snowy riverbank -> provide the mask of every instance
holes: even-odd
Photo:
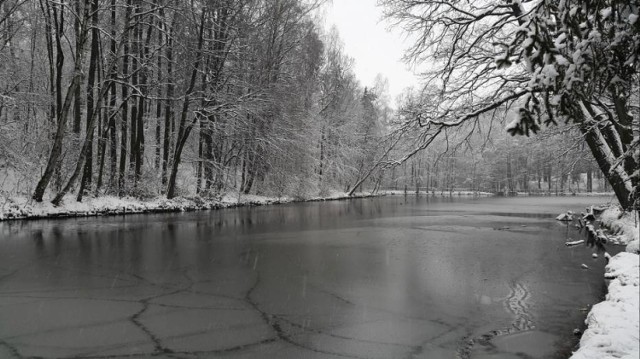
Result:
[[[616,244],[626,245],[626,252],[622,252],[611,258],[605,270],[605,278],[608,282],[608,292],[604,301],[593,306],[586,319],[587,329],[582,336],[579,349],[573,354],[572,359],[581,359],[636,358],[640,357],[639,316],[640,309],[638,240],[640,231],[637,219],[630,213],[623,214],[621,210],[613,206],[604,212],[600,218],[603,225],[611,230],[615,236],[613,240]]]
[[[349,196],[345,193],[334,192],[324,197],[315,197],[302,199],[290,197],[273,197],[233,193],[227,194],[218,199],[204,199],[199,197],[189,198],[176,198],[169,200],[165,198],[157,198],[149,200],[142,200],[131,197],[104,196],[95,198],[86,198],[81,202],[77,202],[71,195],[59,207],[53,206],[48,200],[38,204],[27,197],[17,197],[0,200],[0,220],[58,218],[134,214],[149,213],[180,212],[248,206],[253,206],[308,201],[319,201],[371,197],[372,194],[360,193]],[[387,193],[381,193],[377,195],[384,195]]]
[[[187,198],[180,197],[169,200],[165,198],[156,198],[148,200],[143,200],[131,197],[104,196],[95,198],[87,197],[81,202],[77,202],[72,196],[68,196],[60,207],[53,206],[48,200],[38,204],[27,197],[0,198],[0,220],[29,219],[60,218],[132,214],[181,212],[227,208],[242,206],[253,206],[299,202],[325,201],[393,195],[411,195],[415,193],[400,191],[388,190],[375,193],[357,193],[351,196],[344,192],[335,191],[323,196],[316,196],[307,198],[281,197],[275,197],[229,193],[218,199],[204,199],[199,197]],[[432,194],[428,193],[420,193],[420,195],[451,196],[493,196],[493,194],[485,192],[456,191]]]

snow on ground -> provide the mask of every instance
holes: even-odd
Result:
[[[281,198],[251,195],[239,195],[237,193],[224,195],[221,200],[203,199],[198,197],[192,198],[176,198],[169,200],[165,198],[157,198],[149,200],[142,200],[130,197],[121,198],[112,196],[104,196],[96,198],[85,198],[82,202],[78,202],[70,195],[61,206],[56,207],[46,200],[39,204],[26,197],[22,197],[0,200],[0,220],[33,218],[93,216],[99,215],[145,213],[154,212],[175,212],[222,208],[244,205],[261,205],[288,202],[292,202],[293,198]]]
[[[214,203],[198,203],[193,200],[178,198],[170,200],[161,198],[145,201],[129,197],[120,198],[113,196],[104,196],[96,198],[85,198],[82,202],[78,202],[70,195],[59,207],[53,206],[48,200],[38,203],[26,197],[17,197],[0,200],[0,220],[32,218],[63,217],[88,216],[114,214],[139,213],[169,211],[181,211],[193,209],[215,208]]]
[[[640,273],[638,249],[638,235],[640,228],[634,214],[624,213],[613,205],[603,213],[601,217],[602,224],[616,233],[618,243],[627,245],[627,252],[622,252],[612,257],[605,269],[605,278],[610,281],[608,287],[608,293],[604,301],[593,306],[586,319],[587,329],[581,338],[579,350],[574,353],[571,359],[587,359],[640,358],[640,329],[639,325],[640,297],[639,277]]]
[[[378,196],[405,194],[404,191],[381,191],[375,194],[365,193],[356,193],[350,197],[346,192],[333,191],[323,196],[316,196],[308,198],[276,197],[230,192],[217,199],[204,199],[199,197],[187,198],[178,197],[170,200],[160,197],[149,200],[142,200],[131,197],[102,196],[97,198],[85,197],[82,202],[77,202],[73,196],[69,195],[60,206],[56,207],[46,200],[41,203],[37,203],[27,197],[19,197],[5,198],[0,196],[0,220],[73,217],[127,214],[159,212],[176,212],[223,208],[250,205],[261,205],[307,201],[321,201]],[[462,196],[473,195],[493,195],[489,193],[456,191],[454,195]],[[449,192],[444,193],[448,196]]]
[[[586,359],[631,358],[636,359],[640,357],[639,316],[639,255],[627,252],[622,252],[611,258],[606,268],[605,278],[611,279],[605,301],[594,305],[588,315],[586,321],[588,328],[581,338],[579,350],[572,355],[571,359]]]
[[[637,214],[628,212],[624,213],[618,206],[611,206],[601,214],[600,220],[605,227],[609,228],[614,235],[609,238],[612,243],[622,245],[627,245],[626,252],[638,253],[639,249],[639,241],[640,229],[638,225],[638,219],[633,217]]]
[[[261,205],[291,202],[295,200],[290,197],[272,197],[250,194],[244,194],[236,192],[231,192],[233,193],[228,193],[222,196],[219,202],[226,206],[241,205]]]
[[[41,203],[37,203],[27,197],[0,198],[0,220],[75,217],[158,212],[178,212],[232,207],[250,205],[262,205],[306,201],[335,200],[339,199],[368,197],[372,194],[358,193],[351,196],[341,192],[334,192],[325,197],[316,197],[305,199],[298,199],[291,197],[274,197],[255,195],[246,195],[235,192],[226,194],[219,199],[204,199],[199,197],[189,198],[178,197],[170,200],[161,197],[149,200],[142,200],[130,197],[121,198],[113,196],[104,196],[96,198],[85,197],[82,202],[77,202],[73,196],[68,196],[60,206],[56,207],[46,200]],[[377,195],[384,195],[388,193],[381,193]]]

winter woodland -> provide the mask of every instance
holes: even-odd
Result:
[[[219,198],[227,193],[253,194],[307,198],[339,191],[347,193],[393,189],[408,191],[569,192],[614,191],[619,202],[627,209],[637,206],[639,90],[638,58],[640,38],[639,1],[516,0],[471,2],[380,0],[388,25],[401,29],[414,41],[405,58],[425,80],[420,88],[410,88],[397,98],[390,98],[384,77],[365,87],[354,75],[352,58],[346,53],[336,29],[325,30],[321,20],[324,0],[87,0],[0,0],[0,189],[4,198],[22,196],[59,205],[64,199],[106,196]]]

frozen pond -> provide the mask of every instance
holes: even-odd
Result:
[[[296,204],[190,213],[0,223],[0,358],[59,357],[117,358],[122,357],[197,358],[566,358],[578,340],[571,332],[582,325],[588,307],[602,299],[604,258],[591,259],[592,249],[564,246],[566,238],[580,239],[578,231],[556,222],[553,217],[565,210],[581,211],[587,205],[609,201],[601,197],[577,197],[450,199],[396,196],[372,199]]]

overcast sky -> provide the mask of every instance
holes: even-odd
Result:
[[[389,87],[390,104],[394,106],[396,97],[406,87],[412,86],[417,87],[418,80],[401,60],[405,48],[407,44],[400,30],[395,29],[390,31],[387,24],[382,18],[382,9],[376,6],[376,0],[333,0],[325,8],[325,24],[327,31],[335,24],[345,45],[345,52],[355,60],[355,74],[363,86],[372,86],[378,72],[388,79]]]

